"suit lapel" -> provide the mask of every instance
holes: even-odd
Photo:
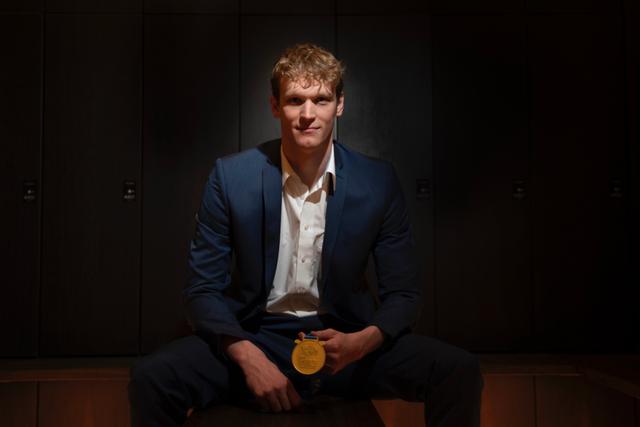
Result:
[[[336,166],[336,187],[335,192],[330,186],[330,192],[327,198],[327,203],[325,223],[325,234],[323,243],[322,260],[321,283],[319,291],[322,293],[326,284],[329,274],[330,262],[340,228],[340,224],[347,188],[348,177],[346,170],[343,166],[343,156],[338,144],[334,144],[334,155]]]
[[[264,254],[264,281],[267,294],[269,293],[275,273],[279,249],[281,217],[282,181],[280,155],[280,144],[273,144],[267,155],[269,160],[265,165],[262,172],[263,188],[264,230],[264,242],[263,246]]]

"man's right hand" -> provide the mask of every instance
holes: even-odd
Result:
[[[262,351],[250,341],[229,337],[224,337],[223,344],[225,352],[243,371],[248,389],[256,398],[258,403],[263,410],[274,412],[288,411],[300,407],[301,399],[290,380],[281,372],[277,366],[270,361]]]

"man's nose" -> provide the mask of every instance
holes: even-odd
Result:
[[[314,119],[315,117],[315,106],[311,99],[310,101],[309,99],[303,103],[301,111],[301,117],[305,119]]]

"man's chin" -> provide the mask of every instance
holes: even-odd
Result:
[[[295,146],[299,149],[305,151],[314,151],[324,147],[326,145],[321,141],[316,138],[306,138],[302,137],[304,138],[299,138],[295,139]]]

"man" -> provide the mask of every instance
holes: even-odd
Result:
[[[331,53],[314,45],[304,44],[287,49],[275,64],[272,74],[271,110],[280,123],[281,138],[226,158],[218,159],[206,185],[190,256],[191,279],[183,291],[187,314],[196,335],[178,340],[140,361],[133,370],[129,388],[134,422],[157,426],[179,426],[185,421],[189,408],[199,408],[233,398],[253,400],[263,410],[276,412],[297,409],[305,398],[319,392],[350,396],[389,395],[425,403],[425,417],[430,427],[479,425],[480,395],[483,383],[477,359],[469,353],[431,338],[409,333],[420,309],[416,269],[407,211],[396,175],[391,164],[361,155],[332,140],[335,119],[344,112],[343,68]],[[290,362],[295,338],[309,332],[323,342],[327,357],[322,373],[312,376],[300,375]],[[369,289],[363,276],[370,253],[375,261],[379,289]]]

